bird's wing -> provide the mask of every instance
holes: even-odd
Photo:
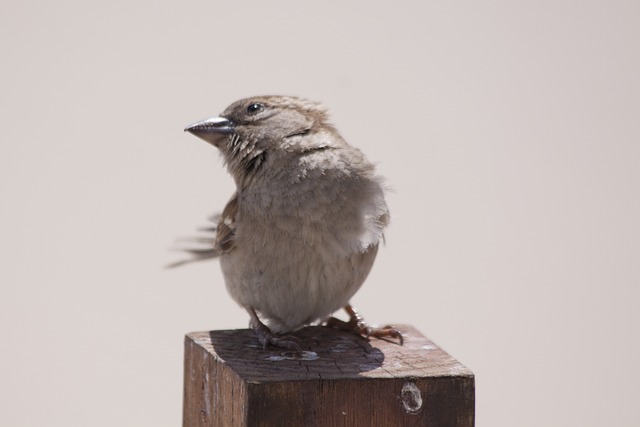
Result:
[[[236,217],[238,210],[238,200],[237,193],[235,193],[224,209],[221,215],[216,215],[210,220],[218,224],[214,227],[199,228],[200,232],[210,233],[214,231],[215,235],[208,235],[204,234],[190,238],[180,239],[180,243],[186,243],[187,247],[183,244],[176,248],[178,251],[188,253],[192,257],[171,263],[166,267],[171,268],[198,261],[215,258],[224,253],[231,251],[236,245],[235,237],[236,223]]]
[[[183,238],[177,240],[173,250],[189,254],[189,258],[176,261],[171,263],[166,266],[168,268],[172,268],[195,262],[218,257],[220,254],[219,250],[215,247],[215,235],[205,234],[206,233],[216,233],[216,227],[199,228],[198,230],[203,233],[199,236]],[[213,221],[217,220],[217,216],[211,219]]]
[[[236,191],[225,207],[218,221],[216,230],[215,247],[220,253],[229,252],[236,246],[235,236],[236,228],[236,218],[238,211],[238,195]]]

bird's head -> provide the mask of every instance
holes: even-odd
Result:
[[[300,98],[283,96],[259,96],[240,100],[233,103],[219,116],[200,121],[188,126],[185,130],[212,144],[220,150],[233,176],[252,175],[266,162],[268,156],[290,152],[303,152],[322,144],[323,138],[305,138],[303,137],[324,127],[331,127],[327,122],[327,113],[325,108],[317,103]]]

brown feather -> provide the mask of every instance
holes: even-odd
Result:
[[[238,195],[236,191],[225,207],[219,220],[216,231],[215,248],[224,253],[231,251],[236,245],[235,239],[236,223],[236,218],[238,211]]]

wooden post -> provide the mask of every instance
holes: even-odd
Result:
[[[410,326],[400,325],[405,338],[404,346],[376,339],[366,340],[349,333],[326,327],[309,327],[295,333],[302,341],[308,350],[300,354],[270,347],[262,348],[251,330],[230,330],[189,333],[185,340],[185,364],[183,426],[411,426],[415,425],[438,426],[473,426],[475,401],[474,376],[469,370]]]

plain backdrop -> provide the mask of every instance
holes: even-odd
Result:
[[[362,149],[388,179],[392,224],[371,276],[352,302],[372,323],[411,323],[476,373],[478,426],[638,426],[640,316],[640,3],[633,1],[509,1],[311,2],[119,1],[3,1],[0,6],[0,233],[0,426],[175,426],[181,424],[183,335],[189,331],[247,327],[248,317],[226,294],[217,260],[168,271],[163,266],[180,257],[169,250],[177,237],[186,236],[224,206],[234,187],[215,149],[182,130],[189,122],[217,114],[236,99],[257,94],[293,94],[327,104],[334,123],[350,143]]]

